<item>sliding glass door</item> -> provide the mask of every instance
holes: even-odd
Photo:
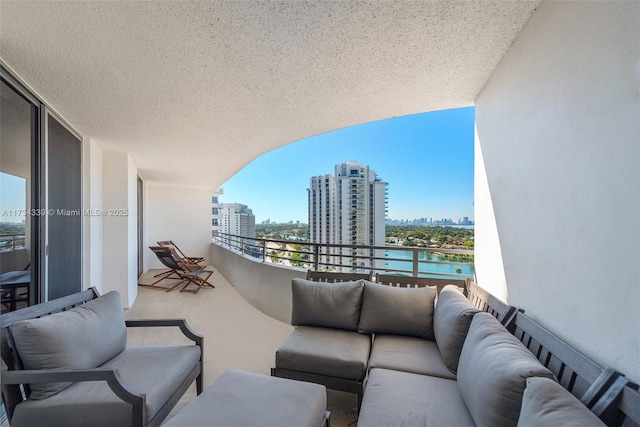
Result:
[[[0,66],[0,280],[2,300],[0,307],[3,313],[47,300],[58,298],[82,290],[82,138]]]
[[[33,304],[37,300],[38,266],[38,248],[40,217],[41,213],[38,194],[38,106],[22,92],[9,85],[3,78],[0,82],[0,234],[0,261],[1,311],[7,312]]]
[[[81,189],[82,175],[82,140],[47,110],[45,110],[46,172],[47,215],[46,236],[47,295],[49,300],[65,296],[82,290],[82,193]]]

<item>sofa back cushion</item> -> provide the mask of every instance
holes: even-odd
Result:
[[[362,310],[357,330],[362,333],[393,334],[411,336],[434,340],[433,323],[434,302],[437,292],[435,287],[411,288],[401,288],[365,282],[362,304]]]
[[[480,311],[470,303],[457,286],[452,285],[448,285],[440,292],[435,306],[434,315],[434,334],[437,345],[444,362],[448,369],[453,373],[457,372],[459,360],[463,345],[467,335],[473,316]]]
[[[519,427],[537,427],[556,426],[579,427],[600,427],[605,425],[597,416],[568,391],[554,380],[540,377],[531,377],[526,380],[526,386],[523,397],[520,415],[517,425]]]
[[[126,330],[120,293],[113,291],[72,309],[39,318],[22,321],[12,326],[11,330],[17,350],[26,370],[68,368],[73,369],[96,368],[124,350],[126,346]],[[31,399],[39,400],[44,399],[68,387],[72,383],[40,383],[31,385]]]
[[[491,314],[482,312],[474,315],[461,354],[458,367],[457,378],[459,390],[477,426],[516,426],[519,417],[523,395],[527,378],[537,376],[553,378],[553,374],[539,362],[529,350],[516,338],[507,331]]]
[[[339,282],[335,283],[317,282],[301,279],[293,279],[292,284],[292,326],[316,326],[341,329],[353,331],[357,331],[360,317],[361,304],[364,285],[363,280],[348,282]]]

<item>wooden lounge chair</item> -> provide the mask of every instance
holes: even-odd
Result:
[[[168,292],[174,289],[181,284],[185,283],[180,292],[182,292],[191,284],[197,285],[193,293],[197,293],[202,287],[214,287],[208,280],[214,271],[207,270],[200,266],[193,264],[188,264],[182,261],[173,248],[169,246],[150,246],[149,248],[153,251],[161,262],[170,269],[169,274],[161,278],[155,282],[149,285],[141,284],[141,286],[155,287],[164,289]],[[170,288],[162,288],[155,285],[161,281],[170,278],[171,274],[175,274],[179,281]],[[205,275],[204,279],[201,275]]]
[[[201,269],[200,263],[204,262],[205,258],[201,257],[189,257],[185,256],[183,252],[176,246],[174,242],[170,240],[160,241],[157,242],[159,246],[171,247],[175,250],[174,255],[178,257],[181,262],[185,264],[193,264],[189,269]],[[159,282],[165,278],[170,279],[174,279],[179,278],[173,270],[171,269],[154,275],[154,278],[158,278],[158,281],[154,282],[154,284]],[[142,284],[142,286],[148,286],[146,285]]]
[[[205,257],[192,257],[186,256],[182,250],[171,240],[166,240],[164,241],[159,241],[157,242],[159,246],[169,246],[174,248],[177,255],[179,255],[181,259],[191,264],[199,264],[205,261]]]

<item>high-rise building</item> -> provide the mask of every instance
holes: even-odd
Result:
[[[310,243],[317,243],[368,246],[385,246],[385,222],[387,207],[387,183],[381,181],[374,171],[359,162],[349,161],[336,166],[333,174],[311,177],[308,192],[308,205],[310,236]],[[366,248],[327,248],[319,261],[324,264],[335,265],[335,269],[344,271],[367,270],[373,267],[384,268],[384,259],[372,261],[371,257],[384,258],[384,249],[375,250]],[[330,265],[324,268],[332,269]]]
[[[235,203],[220,203],[218,197],[222,193],[222,189],[218,189],[212,198],[212,229],[214,234],[217,232],[252,238],[256,238],[255,219],[251,209],[246,205]]]
[[[222,203],[219,202],[219,196],[223,194],[223,188],[218,188],[214,193],[212,197],[212,231],[214,235],[217,232],[223,232],[222,223]]]

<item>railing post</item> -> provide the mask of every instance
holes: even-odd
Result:
[[[315,244],[313,247],[314,260],[313,261],[313,270],[319,271],[319,245]]]
[[[263,240],[262,243],[262,254],[263,254],[262,258],[262,262],[265,263],[266,261],[266,240]]]
[[[418,277],[419,267],[419,254],[418,250],[414,249],[412,255],[413,255],[412,274],[414,277]]]

